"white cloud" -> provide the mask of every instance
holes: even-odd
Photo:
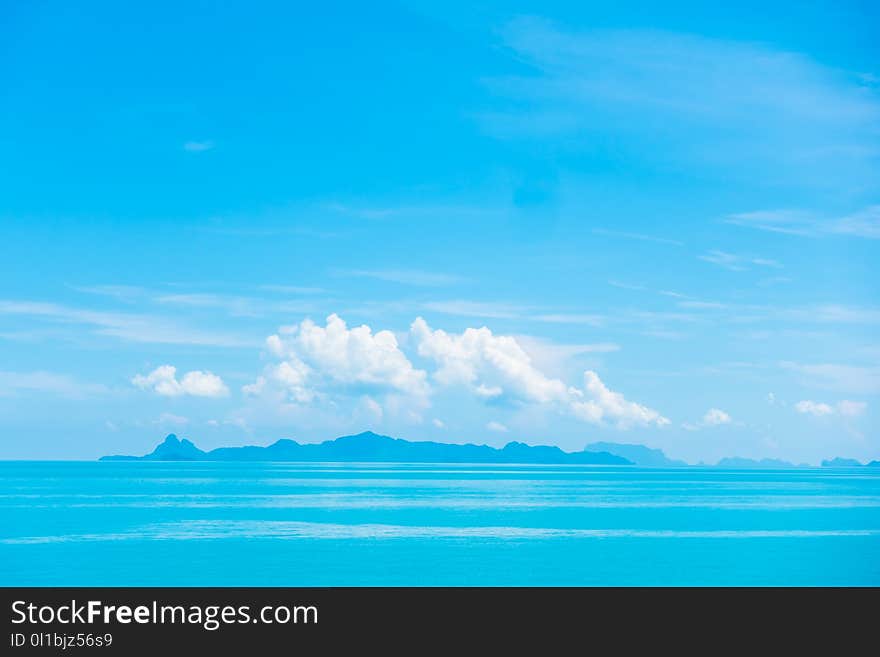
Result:
[[[205,397],[220,397],[228,395],[229,391],[220,377],[210,372],[197,370],[186,372],[180,380],[176,378],[176,367],[169,365],[161,365],[146,375],[137,375],[131,379],[132,384],[142,389],[151,389],[158,394],[164,396],[180,396],[187,395]]]
[[[445,428],[445,423],[441,420],[437,418],[433,418],[435,419],[432,419],[432,423],[436,428],[441,429]]]
[[[430,389],[425,372],[415,368],[399,347],[396,337],[391,331],[381,330],[374,333],[369,326],[363,325],[349,329],[345,322],[335,314],[331,314],[323,327],[307,319],[297,325],[284,327],[266,339],[267,350],[281,362],[267,366],[255,383],[243,387],[244,392],[249,395],[260,395],[270,390],[280,391],[287,400],[299,404],[307,404],[319,399],[330,399],[337,396],[359,396],[365,393],[384,395],[384,406],[403,406],[401,398],[418,407],[426,406]],[[374,411],[379,402],[368,396],[369,402],[362,408]]]
[[[498,396],[506,392],[520,399],[542,403],[565,400],[568,396],[567,388],[562,381],[547,378],[532,365],[529,357],[512,336],[496,336],[487,328],[468,328],[461,335],[447,333],[442,330],[432,330],[423,318],[417,318],[410,327],[417,344],[419,354],[436,362],[439,367],[432,376],[443,385],[463,384],[482,396]]]
[[[501,423],[496,421],[491,421],[485,426],[489,431],[505,433],[509,431],[508,427]]]
[[[818,417],[834,414],[834,410],[829,404],[807,400],[803,400],[795,403],[795,408],[799,413],[812,415]]]
[[[689,431],[697,431],[702,429],[730,424],[732,420],[731,416],[726,412],[717,408],[710,408],[697,423],[684,422],[681,427]]]
[[[655,424],[660,427],[669,424],[669,420],[654,410],[636,403],[627,401],[621,393],[609,390],[594,371],[586,370],[584,374],[585,394],[575,389],[571,389],[574,399],[571,403],[572,410],[576,416],[586,421],[594,423],[601,423],[609,420],[614,422],[621,428],[626,428],[632,425],[646,425]],[[586,401],[579,401],[583,397],[587,397]]]
[[[715,408],[711,408],[704,414],[702,421],[705,426],[715,426],[727,424],[731,423],[731,418],[729,414],[722,410]]]
[[[826,416],[837,414],[847,418],[853,418],[864,414],[867,408],[867,402],[847,400],[842,400],[833,406],[826,403],[804,400],[795,404],[795,408],[799,413],[808,414],[818,417]]]
[[[489,399],[501,396],[503,393],[503,389],[498,386],[487,386],[483,384],[479,384],[473,391],[480,397]]]
[[[668,420],[655,411],[625,399],[621,394],[608,389],[594,371],[584,371],[584,389],[569,386],[559,379],[549,377],[537,368],[528,354],[514,337],[494,335],[487,327],[466,329],[462,334],[451,334],[441,330],[432,330],[423,318],[417,318],[411,326],[411,333],[416,342],[419,355],[432,360],[439,365],[432,377],[444,386],[462,385],[479,397],[504,398],[515,402],[546,406],[595,424],[612,422],[623,428],[631,425],[668,424]]]

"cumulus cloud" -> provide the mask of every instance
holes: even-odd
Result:
[[[720,426],[732,423],[732,417],[726,412],[717,408],[710,408],[697,423],[692,423],[686,422],[682,424],[683,428],[690,431],[695,431],[706,428]]]
[[[583,389],[567,385],[559,379],[549,377],[536,367],[527,353],[514,337],[493,334],[487,327],[466,329],[462,334],[448,333],[442,330],[432,330],[424,319],[418,317],[411,326],[411,334],[417,345],[419,355],[435,362],[438,366],[432,377],[440,384],[445,386],[460,385],[465,387],[480,398],[503,399],[526,404],[544,405],[572,415],[584,421],[595,424],[611,422],[622,428],[633,425],[668,424],[668,420],[652,409],[626,400],[622,394],[608,389],[595,372],[588,370],[584,372],[584,384]]]
[[[715,408],[710,408],[705,414],[702,421],[705,426],[715,426],[727,424],[731,423],[731,418],[729,414],[722,410]]]
[[[806,414],[810,414],[818,417],[833,414],[834,410],[831,406],[825,403],[817,402],[809,400],[803,400],[795,403],[795,408],[799,413]]]
[[[818,417],[829,416],[835,414],[850,418],[859,416],[863,414],[867,407],[867,403],[863,402],[847,400],[843,400],[833,406],[826,403],[809,400],[804,400],[796,403],[795,408],[799,413],[812,415]]]
[[[330,314],[322,327],[307,319],[296,325],[283,327],[276,333],[267,338],[266,343],[269,353],[280,361],[269,365],[254,383],[244,386],[243,391],[249,395],[260,395],[268,391],[281,392],[290,403],[305,404],[334,395],[362,396],[384,394],[384,406],[397,406],[397,397],[403,397],[419,406],[425,406],[430,390],[425,372],[415,368],[400,348],[397,339],[391,331],[381,330],[374,333],[367,324],[351,328],[337,314]],[[382,412],[378,402],[370,396],[369,410],[375,415]]]
[[[229,394],[229,390],[220,377],[210,372],[197,370],[185,373],[182,378],[178,379],[176,367],[169,365],[161,365],[146,375],[136,375],[131,381],[133,385],[145,390],[151,390],[159,395],[173,397],[187,395],[205,397],[221,397]]]
[[[489,431],[505,433],[509,431],[508,427],[501,423],[496,421],[491,421],[487,423],[486,427]]]

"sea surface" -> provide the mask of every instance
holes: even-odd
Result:
[[[0,462],[0,585],[331,585],[880,585],[880,468],[766,470],[519,465],[82,462]]]

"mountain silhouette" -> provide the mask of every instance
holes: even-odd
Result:
[[[516,441],[510,442],[500,449],[486,445],[441,443],[430,441],[408,441],[368,431],[318,443],[303,444],[290,439],[281,439],[267,446],[220,447],[206,452],[187,439],[181,439],[171,433],[151,452],[142,456],[114,455],[100,457],[102,461],[292,461],[317,462],[466,463],[555,464],[617,465],[636,465],[644,467],[687,467],[687,462],[668,458],[662,450],[641,445],[606,442],[589,443],[581,452],[566,452],[556,446],[542,445],[535,446]],[[759,460],[740,457],[725,457],[713,467],[743,469],[810,467],[805,464],[798,465],[778,459],[765,458]],[[880,461],[875,460],[865,465],[854,459],[837,457],[820,463],[824,467],[880,467]]]
[[[677,467],[689,465],[686,462],[668,458],[662,450],[648,447],[638,444],[626,444],[607,442],[597,442],[586,445],[585,450],[607,452],[622,457],[639,466],[654,467]]]
[[[862,463],[855,459],[838,457],[828,460],[823,460],[821,463],[822,467],[861,467]]]
[[[739,457],[725,457],[718,461],[715,467],[738,469],[760,469],[764,468],[771,469],[800,467],[790,462],[778,459],[766,458],[758,460],[749,458]]]
[[[224,447],[205,452],[186,439],[181,440],[172,433],[150,453],[143,456],[104,456],[99,460],[108,461],[301,461],[324,462],[415,462],[438,463],[507,463],[629,465],[634,463],[621,456],[599,451],[566,452],[555,446],[532,446],[519,442],[511,442],[499,449],[485,445],[440,443],[427,441],[414,442],[381,435],[368,431],[356,435],[346,436],[316,444],[302,444],[290,439],[281,439],[267,446]]]

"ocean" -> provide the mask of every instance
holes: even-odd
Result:
[[[0,462],[0,585],[45,586],[155,586],[568,585],[880,585],[880,468],[757,470],[728,470],[705,467],[659,469],[619,466],[255,463],[215,462]]]

